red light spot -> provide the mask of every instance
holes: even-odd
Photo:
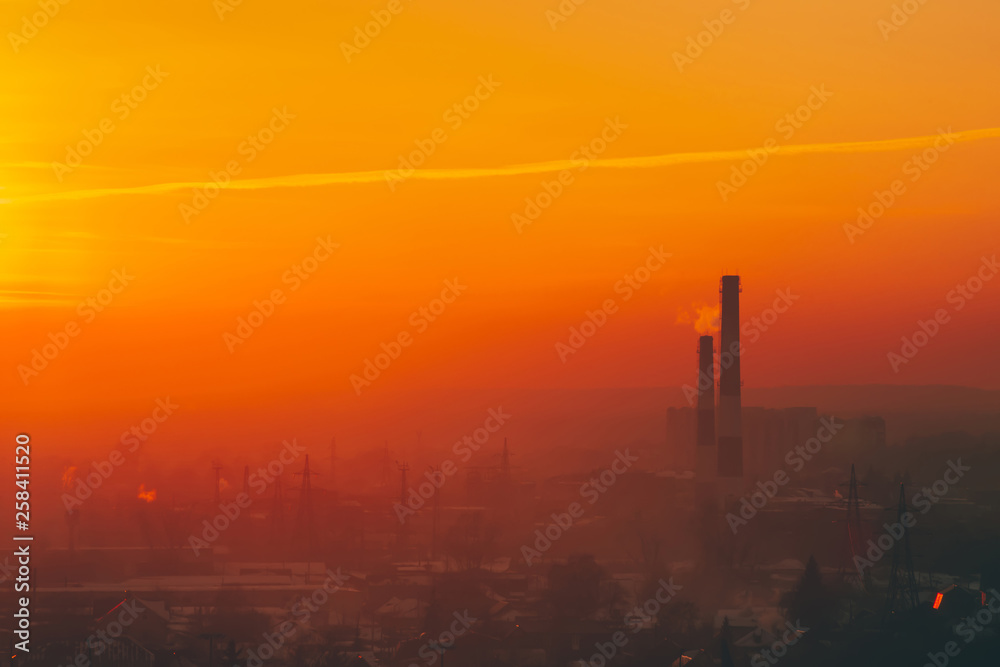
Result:
[[[943,593],[937,593],[936,598],[933,604],[933,608],[936,610],[939,609],[943,599]]]
[[[157,493],[155,489],[147,491],[145,488],[144,484],[140,484],[137,496],[138,499],[144,500],[148,503],[155,502]]]

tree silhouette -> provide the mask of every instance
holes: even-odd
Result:
[[[730,647],[733,637],[732,629],[729,622],[728,617],[724,617],[723,623],[720,630],[720,659],[721,667],[735,667],[735,663],[731,654]]]
[[[824,585],[819,567],[814,557],[810,556],[804,572],[796,588],[787,598],[787,606],[788,618],[793,622],[799,621],[815,637],[821,636],[834,627],[837,611],[838,601],[829,589]]]

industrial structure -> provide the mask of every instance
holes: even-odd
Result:
[[[1000,524],[1000,502],[991,479],[937,493],[933,508],[901,532],[872,535],[895,497],[895,524],[904,525],[909,512],[904,489],[936,488],[937,469],[917,465],[926,449],[888,451],[883,417],[820,415],[817,407],[742,406],[739,277],[721,278],[718,338],[699,329],[696,392],[685,390],[690,405],[666,409],[666,465],[645,447],[630,421],[654,431],[662,393],[636,408],[632,391],[598,394],[624,397],[609,427],[594,437],[611,441],[598,447],[560,421],[557,434],[526,428],[529,446],[543,442],[543,459],[518,447],[528,478],[513,463],[506,430],[492,438],[477,461],[422,447],[421,430],[407,464],[376,444],[357,456],[338,456],[336,439],[329,439],[329,477],[313,451],[304,455],[300,472],[270,466],[263,486],[243,460],[213,461],[192,493],[101,495],[66,513],[67,549],[49,547],[39,553],[36,637],[44,648],[22,664],[92,664],[96,667],[186,667],[223,664],[398,666],[421,664],[525,666],[553,664],[597,664],[609,639],[629,627],[629,653],[615,659],[620,666],[763,664],[762,651],[788,650],[782,665],[918,665],[922,637],[943,647],[957,625],[1000,599],[1000,560],[992,527]],[[86,642],[127,608],[140,614],[102,657],[88,655]],[[962,652],[973,666],[1000,655],[999,617]],[[682,593],[661,615],[648,607],[675,584]],[[220,476],[223,468],[243,467],[242,492]],[[834,440],[815,437],[831,419],[837,423]],[[66,469],[62,486],[69,491],[74,473]],[[0,591],[0,604],[8,604],[15,591]],[[930,502],[921,490],[909,507]],[[533,400],[547,417],[553,405]],[[461,611],[469,626],[455,633]],[[986,451],[975,439],[965,451]],[[792,630],[797,617],[811,629]]]
[[[698,502],[703,505],[714,504],[716,493],[715,482],[717,463],[715,408],[713,359],[714,355],[712,336],[706,335],[699,338],[698,375],[698,394],[696,412],[696,469]]]
[[[720,313],[721,317],[720,348],[716,359],[713,336],[704,334],[699,338],[698,353],[697,402],[694,414],[696,493],[700,504],[722,507],[742,494],[744,487],[744,467],[740,364],[739,301],[741,286],[739,275],[725,275],[720,280]],[[716,384],[718,388],[717,409],[715,390]]]
[[[741,283],[738,275],[726,275],[720,279],[720,309],[721,321],[719,363],[719,410],[717,431],[719,492],[723,499],[741,495],[743,490],[743,453],[740,358],[739,307]]]

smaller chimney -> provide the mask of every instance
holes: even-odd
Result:
[[[717,462],[717,453],[715,431],[715,416],[714,395],[715,381],[713,363],[713,337],[707,335],[699,337],[698,364],[696,418],[696,483],[698,499],[701,503],[713,501],[715,494],[715,486]]]

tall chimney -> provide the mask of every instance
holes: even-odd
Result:
[[[701,336],[699,340],[698,371],[697,385],[698,395],[696,409],[696,484],[699,501],[703,503],[712,501],[715,496],[715,482],[717,467],[717,457],[715,427],[715,380],[713,364],[713,336]]]
[[[720,489],[723,496],[740,496],[743,491],[743,470],[740,355],[742,351],[739,336],[739,297],[741,290],[740,278],[736,275],[722,276],[720,287],[721,311],[721,342],[719,363],[718,470]]]

